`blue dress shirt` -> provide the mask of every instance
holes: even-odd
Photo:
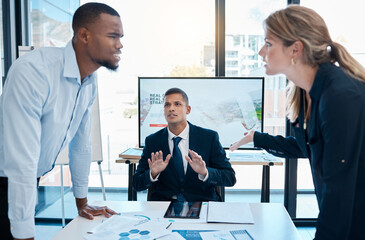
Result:
[[[0,101],[0,175],[8,178],[9,217],[11,225],[11,232],[15,238],[28,238],[34,236],[34,217],[37,194],[36,185],[36,179],[53,169],[57,156],[65,146],[69,145],[69,156],[74,196],[79,199],[87,196],[88,181],[91,159],[91,108],[97,91],[96,78],[95,73],[81,80],[80,73],[77,63],[76,57],[71,41],[63,48],[42,48],[33,51],[17,59],[10,68]]]

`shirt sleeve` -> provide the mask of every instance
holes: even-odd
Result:
[[[73,186],[73,191],[75,198],[83,198],[87,197],[88,187],[88,181],[92,156],[92,147],[91,132],[92,110],[92,106],[97,92],[95,92],[85,113],[83,117],[79,127],[75,135],[69,145],[69,153],[71,178]]]
[[[350,239],[349,234],[353,225],[354,215],[363,213],[356,213],[356,204],[363,204],[358,202],[364,191],[357,186],[362,186],[360,182],[364,171],[361,153],[363,147],[365,129],[364,124],[365,120],[363,100],[356,93],[349,91],[343,91],[335,92],[331,91],[323,95],[319,108],[320,129],[321,137],[319,134],[310,140],[310,144],[312,153],[312,162],[314,171],[320,173],[322,186],[317,195],[319,195],[319,213],[317,223],[317,229],[315,239]]]
[[[256,132],[254,134],[254,143],[255,147],[259,147],[264,149],[271,154],[278,157],[287,158],[306,158],[309,157],[305,155],[301,150],[295,138],[290,136],[289,137],[275,136],[270,135],[266,133]]]
[[[8,195],[9,207],[8,214],[10,221],[12,235],[16,238],[27,238],[34,237],[34,221],[35,207],[37,195],[36,187],[37,169],[40,154],[41,122],[42,107],[46,99],[48,92],[48,86],[39,72],[32,68],[29,63],[23,62],[19,62],[14,64],[9,72],[2,97],[4,141],[4,172],[8,179]],[[21,69],[18,68],[21,64]]]
[[[202,180],[200,181],[206,182],[209,177],[209,171],[207,171],[207,173],[205,177],[203,175],[199,174],[198,175],[199,180]]]
[[[152,186],[152,185],[155,181],[150,180],[152,177],[150,171],[148,162],[148,158],[150,158],[150,152],[153,152],[150,148],[151,143],[150,136],[147,136],[145,142],[145,146],[138,165],[135,173],[133,177],[133,187],[134,187],[136,191],[140,191],[145,190]],[[156,180],[159,176],[157,176],[155,180]]]
[[[151,182],[155,182],[158,181],[158,177],[161,175],[159,173],[155,178],[155,179],[152,178],[151,171],[150,174],[150,178]]]
[[[218,133],[214,132],[212,136],[211,143],[211,151],[210,156],[209,163],[207,167],[208,172],[208,178],[203,182],[217,186],[229,186],[227,187],[233,186],[236,182],[235,172],[226,156],[226,153],[219,141]]]

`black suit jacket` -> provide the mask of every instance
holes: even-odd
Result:
[[[199,154],[205,162],[209,173],[208,179],[204,182],[198,179],[198,174],[188,165],[185,177],[184,182],[180,183],[176,169],[170,160],[167,167],[160,175],[157,182],[151,182],[150,177],[150,171],[147,158],[151,158],[151,152],[163,151],[164,160],[170,152],[168,142],[168,132],[167,127],[147,137],[145,142],[145,146],[143,152],[133,179],[134,188],[138,191],[144,190],[152,187],[153,190],[149,200],[162,201],[170,200],[175,196],[181,193],[189,201],[219,201],[215,186],[232,186],[236,183],[235,173],[226,157],[226,154],[219,141],[218,134],[214,131],[202,128],[189,123],[190,128],[189,135],[189,148]]]
[[[295,138],[291,137],[284,138],[279,136],[274,137],[263,133],[255,133],[254,140],[255,146],[264,148],[271,153],[280,157],[309,157],[311,161],[312,174],[319,207],[319,212],[315,240],[330,240],[364,239],[365,233],[365,136],[365,83],[352,78],[340,68],[330,63],[325,63],[320,65],[312,87],[309,93],[311,98],[311,114],[307,129],[307,137],[304,127],[304,111],[302,103],[298,119],[293,124]]]

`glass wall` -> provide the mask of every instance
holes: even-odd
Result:
[[[102,127],[103,159],[102,165],[104,182],[107,188],[127,188],[128,166],[124,164],[116,164],[115,160],[120,152],[129,147],[138,146],[137,97],[138,91],[137,86],[138,76],[213,76],[215,71],[214,62],[207,63],[203,56],[214,56],[215,6],[213,1],[198,0],[180,1],[176,0],[170,1],[160,0],[156,1],[140,0],[133,1],[109,0],[103,2],[115,8],[121,15],[125,35],[122,40],[123,47],[119,70],[112,72],[102,68],[98,71],[101,129]],[[92,1],[60,1],[32,0],[31,5],[31,45],[36,47],[49,46],[65,46],[72,36],[71,22],[73,14],[79,5]],[[51,172],[41,178],[40,184],[36,218],[61,218],[60,199],[60,167],[56,166]],[[77,213],[70,188],[71,184],[69,171],[67,165],[63,169],[63,174],[65,189],[66,218],[74,218]],[[100,180],[98,166],[92,163],[89,181],[89,189],[100,189]],[[126,194],[124,199],[119,198],[116,200],[127,200]],[[46,207],[48,211],[43,211]]]
[[[320,1],[310,0],[301,0],[300,4],[313,9],[323,17],[329,29],[332,40],[341,44],[363,65],[365,65],[365,47],[362,40],[365,38],[365,32],[361,30],[360,24],[365,22],[365,16],[363,12],[363,1],[359,0],[337,1],[324,0]],[[338,11],[333,11],[334,8]]]
[[[30,0],[31,7],[30,5],[31,12],[30,13],[31,41],[31,45],[37,48],[44,46],[52,46],[61,47],[65,46],[67,42],[71,39],[72,35],[72,30],[71,26],[73,13],[77,9],[79,5],[79,1],[70,0],[66,1],[48,0]]]
[[[215,68],[215,45],[214,41],[215,17],[215,1],[194,0],[184,1],[148,1],[144,0],[132,1],[111,0],[103,2],[112,6],[121,14],[125,35],[122,40],[123,46],[119,70],[115,73],[104,69],[98,69],[102,136],[104,159],[102,166],[104,173],[104,179],[106,187],[127,187],[128,170],[127,165],[114,163],[119,153],[129,147],[136,147],[138,143],[137,94],[138,87],[137,82],[139,76],[214,76]],[[250,1],[226,0],[226,76],[265,76],[265,132],[285,135],[285,92],[286,80],[284,76],[269,77],[265,75],[262,58],[257,55],[264,42],[264,34],[261,22],[272,12],[286,6],[286,1],[280,0],[263,0],[254,2]],[[235,170],[239,179],[233,190],[249,189],[258,191],[261,187],[262,166],[237,166]],[[271,167],[271,189],[278,189],[280,193],[279,202],[283,202],[284,167]],[[93,165],[90,177],[90,187],[100,187],[98,167]],[[261,201],[258,194],[256,201]],[[81,1],[82,4],[89,1]]]
[[[2,1],[0,0],[0,96],[2,93],[2,91],[4,79],[4,52],[3,35],[3,14],[2,5]]]
[[[110,72],[102,68],[98,71],[101,124],[104,160],[102,165],[106,187],[127,188],[128,165],[115,164],[115,159],[121,151],[129,147],[136,147],[138,142],[137,97],[137,81],[139,76],[215,76],[215,1],[197,0],[153,0],[107,0],[101,1],[115,8],[121,14],[125,35],[122,41],[124,46],[119,69],[115,72]],[[271,12],[286,6],[287,1],[281,0],[225,0],[226,15],[225,52],[225,76],[265,76],[265,100],[264,131],[273,134],[285,135],[285,92],[286,80],[284,76],[266,77],[262,59],[257,53],[265,41],[262,22]],[[315,9],[327,23],[333,40],[343,44],[355,58],[365,65],[365,48],[362,43],[365,33],[355,26],[365,20],[359,0],[339,1],[329,1],[301,0],[300,4]],[[90,1],[31,0],[30,24],[31,28],[31,44],[37,48],[43,46],[64,46],[72,37],[71,21],[73,13],[79,5]],[[308,159],[298,159],[298,194],[297,218],[317,218],[318,211]],[[54,170],[41,179],[38,210],[60,199],[60,170],[57,166]],[[261,188],[261,166],[235,167],[238,180],[234,189],[248,189],[257,190]],[[284,181],[284,167],[271,167],[271,188],[282,192]],[[90,176],[90,187],[100,188],[99,169],[93,163]],[[3,77],[4,55],[3,39],[1,34],[0,42],[1,60],[0,72]],[[64,172],[64,185],[71,186],[69,172],[65,167]],[[74,201],[72,195],[65,199],[74,209]],[[347,9],[351,7],[351,11],[333,11],[333,9]],[[282,197],[272,200],[282,202]],[[4,32],[0,23],[0,33]],[[46,217],[40,213],[37,217]]]
[[[156,0],[152,1],[148,0],[104,0],[103,2],[115,8],[121,16],[125,36],[121,39],[123,46],[118,72],[111,72],[103,68],[98,70],[100,107],[101,124],[104,159],[102,166],[104,173],[104,180],[107,187],[127,188],[128,165],[114,163],[119,153],[129,147],[136,147],[138,143],[138,111],[137,107],[138,91],[138,76],[156,77],[175,76],[213,76],[215,71],[214,61],[209,60],[214,59],[215,23],[215,2],[203,0]],[[96,165],[92,166],[89,186],[100,187],[99,171]],[[82,4],[90,1],[81,1]]]
[[[45,46],[64,47],[72,37],[72,28],[71,26],[73,14],[79,5],[79,1],[71,0],[66,1],[48,0],[30,0],[30,31],[31,35],[29,44],[37,48]],[[61,218],[61,210],[59,204],[57,209],[51,209],[58,214],[51,215],[47,212],[43,211],[53,204],[61,198],[60,182],[61,178],[60,171],[61,173],[60,166],[56,165],[54,169],[46,175],[41,178],[40,182],[40,186],[38,190],[38,203],[36,207],[36,218],[47,217]],[[68,166],[64,166],[64,175],[65,193],[70,192],[71,181]],[[74,200],[72,200],[72,204],[74,205]]]
[[[257,54],[264,44],[264,38],[263,21],[271,12],[286,7],[286,1],[282,0],[261,0],[257,1],[243,0],[226,0],[226,21],[225,46],[226,50],[225,59],[225,70],[226,76],[265,76],[264,115],[264,131],[271,134],[279,134],[285,136],[285,95],[286,79],[284,75],[272,76],[266,76],[262,57]],[[236,166],[235,169],[237,177],[237,182],[234,188],[239,189],[260,189],[262,166]],[[279,190],[280,196],[270,199],[273,201],[283,202],[284,174],[284,167],[280,166],[270,167],[271,173],[271,189]],[[242,128],[242,137],[244,132]],[[259,201],[259,195],[256,200]]]
[[[363,1],[357,0],[339,1],[321,0],[323,1],[307,0],[301,0],[299,4],[313,9],[322,16],[328,27],[332,40],[341,44],[365,67],[365,47],[362,40],[365,38],[365,32],[361,30],[358,26],[361,26],[361,23],[365,22],[365,16],[363,13]],[[318,214],[318,205],[313,191],[314,189],[309,163],[307,159],[302,159],[298,161],[298,189],[299,193],[304,193],[298,195],[297,208],[297,218],[316,218]]]
[[[103,2],[113,7],[120,13],[124,30],[122,56],[119,69],[114,73],[102,68],[98,70],[100,111],[104,160],[102,165],[105,187],[110,188],[127,188],[128,165],[114,163],[118,154],[129,147],[138,146],[138,112],[137,108],[138,76],[215,76],[215,1],[197,0],[180,1],[176,0],[137,0],[133,1],[123,0],[104,0]],[[263,20],[272,12],[285,7],[287,1],[281,0],[226,0],[225,71],[226,76],[265,76],[265,100],[264,131],[271,134],[285,135],[285,92],[286,80],[284,76],[266,76],[262,60],[258,53],[264,42]],[[31,0],[31,44],[36,47],[47,46],[64,46],[72,37],[71,23],[73,13],[79,5],[90,1],[69,1]],[[237,173],[237,184],[232,188],[236,190],[260,190],[261,184],[262,166],[234,166]],[[46,193],[39,198],[44,206],[53,201],[59,201],[60,170],[57,166],[54,170],[41,179],[41,185]],[[271,200],[283,203],[282,193],[284,186],[284,166],[271,167],[271,189],[278,190],[280,196]],[[313,189],[312,179],[306,158],[300,161],[298,189]],[[100,188],[99,171],[96,164],[92,164],[89,187]],[[71,186],[69,171],[64,168],[64,186]],[[72,193],[66,199],[71,208],[75,208]],[[254,201],[261,200],[258,194]],[[47,217],[40,213],[38,217]]]

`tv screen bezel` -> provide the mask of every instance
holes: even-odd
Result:
[[[233,79],[242,80],[246,80],[261,79],[262,89],[262,99],[261,128],[261,132],[263,132],[264,126],[264,105],[265,81],[265,77],[256,77],[258,76],[252,77],[247,76],[241,77],[144,77],[140,77],[139,75],[138,80],[138,144],[139,148],[144,148],[144,145],[141,145],[141,128],[140,113],[141,109],[140,107],[141,85],[141,80],[146,79],[197,79],[202,80],[200,79],[213,80],[235,80]],[[259,150],[262,148],[252,147],[240,147],[239,150]],[[222,146],[226,151],[230,147],[226,147],[222,145]],[[217,130],[211,129],[215,131]],[[180,86],[175,86],[178,87]],[[200,126],[203,127],[205,126]],[[156,132],[158,131],[157,129]],[[239,140],[238,138],[237,141]]]

